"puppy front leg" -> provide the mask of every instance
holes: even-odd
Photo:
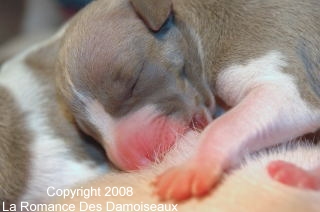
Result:
[[[314,111],[308,107],[306,103],[301,99],[298,91],[295,86],[289,86],[285,84],[273,83],[263,83],[251,89],[234,108],[211,123],[200,136],[200,146],[196,155],[187,163],[169,170],[164,173],[155,180],[156,192],[162,199],[166,199],[183,200],[192,196],[201,196],[209,192],[212,187],[219,181],[222,174],[226,170],[239,162],[244,152],[256,150],[260,149],[264,147],[280,143],[317,129],[320,125],[319,112]]]

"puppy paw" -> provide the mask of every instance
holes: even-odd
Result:
[[[161,175],[156,178],[154,182],[155,190],[155,194],[158,195],[161,200],[167,200],[182,201],[187,199],[191,197],[200,197],[206,195],[220,179],[222,174],[222,167],[206,163],[207,164],[202,164],[199,162],[197,163],[188,163],[181,166],[172,168],[168,170]]]
[[[286,185],[298,188],[316,190],[320,190],[320,176],[318,175],[314,175],[316,174],[311,171],[305,170],[291,163],[283,161],[274,161],[270,163],[269,163],[267,167],[267,170],[270,176],[275,180]]]

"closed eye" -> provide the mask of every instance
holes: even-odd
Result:
[[[181,70],[179,75],[180,75],[181,78],[187,78],[187,75],[186,70],[184,65],[182,69],[183,70]]]
[[[136,76],[136,77],[133,84],[132,85],[130,89],[130,97],[132,97],[135,89],[139,80],[141,74],[144,68],[144,62],[141,67],[141,68]]]

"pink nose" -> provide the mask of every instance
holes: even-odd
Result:
[[[114,144],[110,145],[110,148],[108,154],[113,163],[115,163],[120,169],[127,170],[135,170],[149,165],[156,160],[160,160],[161,158],[175,142],[179,136],[183,135],[188,128],[181,122],[163,115],[155,114],[151,115],[142,111],[137,111],[137,112],[127,117],[120,120],[114,133]]]

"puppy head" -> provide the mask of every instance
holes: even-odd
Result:
[[[58,83],[61,91],[72,111],[77,122],[82,129],[101,143],[104,147],[109,157],[119,168],[127,170],[136,169],[148,164],[168,149],[174,142],[177,136],[182,134],[192,126],[199,127],[205,126],[210,119],[210,113],[214,106],[213,98],[202,81],[201,68],[201,61],[175,23],[171,8],[171,1],[157,5],[156,1],[146,1],[148,5],[141,1],[116,0],[108,1],[101,0],[93,2],[72,20],[66,32],[59,56],[58,75]],[[150,9],[157,10],[151,6],[156,6],[160,15],[149,13]]]

